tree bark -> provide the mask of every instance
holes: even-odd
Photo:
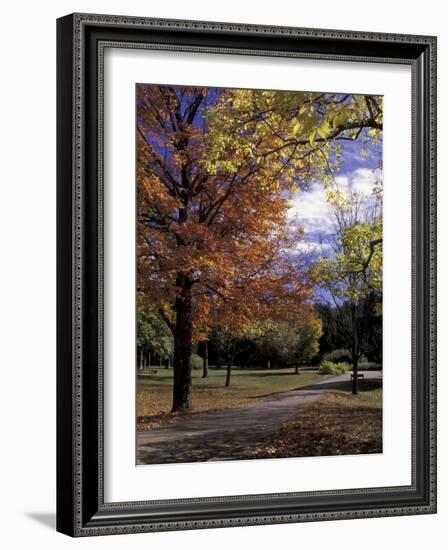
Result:
[[[203,371],[202,378],[207,378],[208,376],[208,342],[206,339],[203,343]]]
[[[173,365],[174,371],[172,412],[188,412],[192,408],[191,373],[192,337],[192,310],[191,283],[187,276],[180,274],[178,280],[181,291],[175,302],[176,320],[174,339],[174,358]]]

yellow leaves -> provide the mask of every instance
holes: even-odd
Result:
[[[303,127],[303,123],[299,121],[295,123],[292,130],[292,134],[295,136],[297,136],[302,131]]]
[[[341,208],[347,208],[348,204],[349,195],[338,188],[333,186],[334,187],[328,186],[326,192],[327,201],[331,206]]]
[[[341,127],[345,125],[347,120],[347,116],[346,112],[342,111],[338,111],[333,114],[333,115],[331,119],[332,126],[333,128],[337,128]]]
[[[324,140],[330,132],[331,131],[329,123],[327,120],[324,120],[321,125],[317,128],[317,132]]]
[[[320,258],[313,266],[310,271],[310,275],[316,283],[330,290],[335,297],[348,298],[355,303],[374,289],[380,293],[382,289],[382,220],[379,216],[372,224],[366,223],[357,223],[344,227],[339,233],[340,250],[330,258]]]

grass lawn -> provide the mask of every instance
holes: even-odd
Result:
[[[306,370],[297,375],[294,369],[232,369],[232,378],[230,387],[225,387],[226,368],[210,368],[208,378],[202,379],[202,370],[193,370],[193,409],[195,413],[235,407],[259,398],[267,397],[273,394],[295,389],[324,380],[325,376],[320,375],[315,371]],[[150,374],[144,371],[138,373],[137,382],[137,417],[139,429],[147,429],[161,423],[172,421],[174,416],[170,414],[172,395],[173,370],[154,367],[158,374]]]
[[[283,427],[255,450],[253,458],[279,458],[307,456],[319,456],[382,453],[382,390],[380,382],[367,381],[359,385],[359,395],[355,396],[351,395],[350,383],[341,383],[331,392],[305,409],[292,421]]]

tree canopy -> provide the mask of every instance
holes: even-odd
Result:
[[[299,255],[288,254],[303,237],[302,228],[287,223],[290,193],[296,193],[319,179],[327,188],[329,200],[341,200],[333,181],[344,142],[359,138],[376,141],[382,126],[382,104],[378,96],[220,89],[145,85],[137,85],[137,223],[138,287],[144,302],[153,306],[174,336],[174,391],[173,410],[188,410],[191,406],[190,386],[191,348],[193,342],[204,340],[214,327],[224,326],[234,334],[244,333],[255,320],[287,320],[293,310],[297,319],[307,309],[313,294],[313,287]],[[343,237],[354,250],[351,260],[368,277],[372,259],[363,267],[366,228],[359,227]]]

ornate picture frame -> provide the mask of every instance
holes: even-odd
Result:
[[[341,519],[436,513],[436,37],[189,21],[167,20],[105,15],[73,14],[57,20],[57,142],[58,314],[57,387],[57,530],[71,536],[81,536]],[[103,122],[104,50],[110,46],[130,49],[153,49],[175,52],[198,52],[307,59],[409,65],[412,72],[412,200],[412,481],[411,485],[345,489],[156,500],[152,498],[150,489],[145,501],[106,502],[104,496],[104,364],[103,218],[104,212],[103,178],[104,128]]]

